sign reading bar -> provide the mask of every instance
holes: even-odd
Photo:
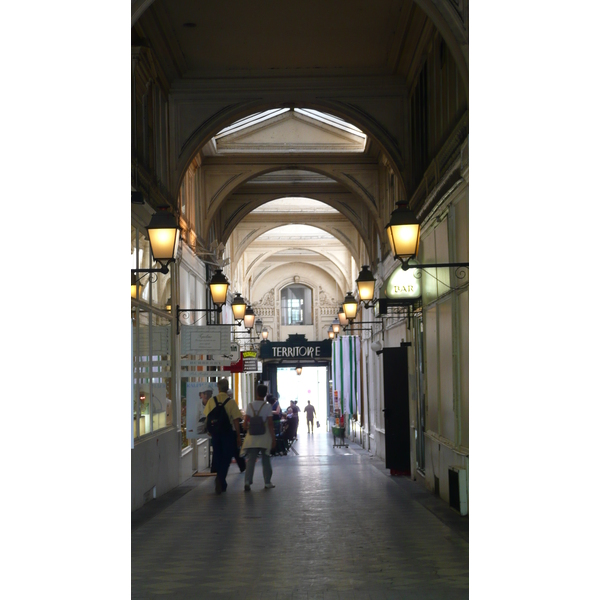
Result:
[[[406,272],[399,266],[389,277],[385,285],[385,296],[390,299],[407,300],[415,300],[421,297],[421,286],[420,279],[415,277],[415,269],[410,269]]]
[[[260,345],[260,358],[265,359],[308,359],[315,360],[331,358],[331,340],[326,340],[318,342],[308,342],[303,334],[291,334],[286,342],[272,342],[266,341]]]

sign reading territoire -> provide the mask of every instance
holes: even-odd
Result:
[[[273,347],[273,357],[283,358],[290,357],[288,358],[304,357],[313,358],[321,356],[321,349],[319,346],[315,347],[311,346],[302,346],[288,347],[282,346],[284,347]]]
[[[303,334],[291,334],[286,342],[264,342],[260,347],[260,358],[265,359],[273,358],[286,359],[327,359],[331,358],[331,340],[326,340],[318,342],[309,342]]]

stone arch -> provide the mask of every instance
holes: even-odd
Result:
[[[292,223],[290,222],[269,224],[251,233],[247,238],[243,240],[239,247],[237,247],[231,259],[233,263],[237,263],[246,249],[260,236],[267,232],[282,226],[291,224],[308,225],[314,227],[332,235],[341,243],[346,247],[357,264],[360,260],[360,249],[355,247],[337,231],[333,232],[318,223],[306,222],[297,221]],[[317,249],[312,249],[316,252],[323,254]]]
[[[176,198],[185,173],[200,150],[208,141],[222,129],[238,120],[258,112],[264,111],[275,108],[287,108],[291,107],[306,108],[323,111],[345,120],[359,128],[372,140],[380,146],[397,178],[402,191],[406,196],[405,163],[397,143],[385,127],[379,123],[375,117],[345,102],[334,100],[296,101],[288,96],[268,101],[263,99],[238,103],[224,107],[200,124],[183,143],[175,160],[174,174],[171,180],[174,186],[171,191]]]
[[[357,198],[363,202],[373,217],[378,218],[378,208],[376,200],[363,186],[349,178],[342,178],[335,168],[331,168],[328,164],[308,164],[289,162],[267,166],[259,164],[253,167],[249,165],[245,172],[232,171],[228,180],[223,184],[214,197],[210,199],[208,209],[206,213],[206,222],[202,228],[203,235],[207,232],[216,215],[229,198],[245,184],[260,176],[279,171],[290,170],[299,170],[310,171],[331,178],[344,187]],[[226,224],[222,229],[222,233],[233,229],[236,225],[230,226]],[[343,214],[343,211],[334,207]],[[351,220],[350,215],[345,215]],[[240,221],[236,218],[236,224]]]
[[[368,197],[366,191],[357,184],[340,178],[338,173],[324,165],[320,164],[314,165],[286,163],[273,166],[257,165],[253,167],[249,166],[245,173],[229,173],[230,177],[217,193],[219,197],[210,202],[211,207],[201,225],[200,236],[207,239],[211,228],[219,219],[220,212],[232,195],[246,183],[251,180],[262,175],[282,170],[299,169],[315,172],[326,176],[336,181],[351,194],[353,198],[358,200],[360,205],[365,207],[368,215],[367,219],[360,215],[348,204],[338,203],[323,199],[319,200],[334,208],[348,219],[358,232],[372,261],[377,257],[375,246],[377,242],[370,234],[371,229],[375,229],[379,242],[386,239],[384,232],[384,225],[379,213],[379,207],[374,199]],[[217,237],[224,243],[228,240],[236,226],[240,223],[242,219],[268,200],[249,202],[240,207],[224,222],[220,222],[215,228]]]
[[[348,289],[348,286],[353,287],[353,283],[347,278],[342,267],[333,259],[317,249],[313,249],[313,251],[330,261],[337,271],[337,276],[331,273],[328,273],[336,282],[342,290],[344,289]],[[266,253],[260,256],[250,268],[253,273],[261,264],[274,255],[275,255],[285,249],[279,248],[277,249]],[[271,271],[278,267],[274,267],[264,272],[259,273],[258,277],[252,277],[252,284],[255,285]],[[298,259],[294,262],[306,263],[317,269],[324,270],[320,265],[312,263],[307,263],[307,261]],[[244,273],[245,277],[246,276],[252,273]]]

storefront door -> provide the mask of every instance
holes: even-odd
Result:
[[[408,348],[405,344],[400,347],[392,348],[384,348],[383,353],[384,364],[385,432],[386,468],[393,470],[399,474],[410,475],[411,471],[410,454],[410,428],[409,405],[408,364]]]

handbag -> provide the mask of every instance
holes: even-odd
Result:
[[[318,429],[320,426],[320,422],[318,421],[316,423]]]

